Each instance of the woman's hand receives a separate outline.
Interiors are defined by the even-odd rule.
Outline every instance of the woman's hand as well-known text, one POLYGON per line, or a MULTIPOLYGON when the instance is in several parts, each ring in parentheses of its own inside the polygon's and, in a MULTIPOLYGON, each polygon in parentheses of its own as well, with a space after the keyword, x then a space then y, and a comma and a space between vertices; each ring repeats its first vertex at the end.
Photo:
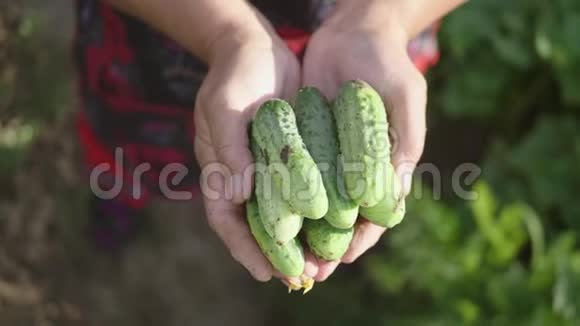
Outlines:
MULTIPOLYGON (((425 79, 414 65, 407 53, 407 46, 409 35, 405 24, 400 20, 402 15, 389 3, 397 1, 383 1, 365 0, 361 1, 343 0, 333 14, 313 36, 307 49, 303 69, 303 84, 319 88, 328 98, 334 98, 343 82, 354 79, 361 79, 371 84, 382 96, 387 108, 392 136, 394 140, 392 162, 402 183, 404 191, 407 195, 410 189, 412 172, 422 155, 426 131, 426 114, 427 87, 425 79)), ((348 251, 342 259, 342 263, 352 263, 379 240, 385 229, 365 220, 358 224, 353 241, 348 251)), ((320 262, 315 280, 321 281, 327 278, 340 262, 320 262)))
MULTIPOLYGON (((202 169, 201 183, 208 222, 229 249, 233 257, 245 267, 257 280, 267 281, 273 276, 278 276, 261 252, 251 234, 245 219, 244 201, 250 197, 252 189, 252 156, 249 149, 248 126, 258 107, 264 101, 273 97, 289 99, 295 95, 300 85, 300 67, 295 55, 275 36, 252 36, 238 36, 233 40, 221 40, 215 43, 211 52, 216 54, 210 60, 210 70, 199 92, 195 110, 195 152, 202 169)), ((313 264, 307 264, 309 273, 314 276, 316 271, 313 264)))

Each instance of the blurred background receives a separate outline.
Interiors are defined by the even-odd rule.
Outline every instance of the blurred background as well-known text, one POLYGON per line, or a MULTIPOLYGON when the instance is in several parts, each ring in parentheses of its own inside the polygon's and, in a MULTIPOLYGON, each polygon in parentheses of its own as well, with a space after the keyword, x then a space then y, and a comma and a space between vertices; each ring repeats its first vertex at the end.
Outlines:
POLYGON ((429 132, 424 161, 442 170, 441 199, 429 194, 436 181, 426 173, 414 186, 424 194, 408 201, 409 213, 404 223, 388 233, 380 244, 356 264, 340 268, 328 282, 317 285, 309 295, 287 295, 281 283, 257 284, 234 262, 203 221, 200 203, 155 203, 150 209, 152 217, 145 230, 127 250, 113 256, 94 251, 83 235, 86 191, 72 117, 75 109, 74 82, 70 56, 72 9, 69 0, 0 0, 0 325, 281 325, 542 325, 580 325, 580 54, 580 3, 576 0, 496 0, 472 1, 445 19, 440 33, 441 63, 427 75, 430 82, 429 132), (477 192, 477 201, 465 201, 452 194, 451 174, 462 163, 477 163, 483 174, 468 186, 477 192))

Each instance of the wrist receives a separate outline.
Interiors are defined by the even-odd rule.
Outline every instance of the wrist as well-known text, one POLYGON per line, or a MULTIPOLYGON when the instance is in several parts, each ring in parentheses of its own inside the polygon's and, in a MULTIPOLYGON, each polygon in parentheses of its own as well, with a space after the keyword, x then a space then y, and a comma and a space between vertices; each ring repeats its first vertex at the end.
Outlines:
POLYGON ((383 35, 388 32, 390 38, 394 39, 406 44, 412 36, 410 32, 408 14, 403 4, 408 1, 388 0, 339 0, 334 12, 326 19, 322 26, 336 32, 364 32, 383 35))
POLYGON ((467 0, 440 0, 436 1, 430 0, 339 0, 337 7, 333 16, 341 17, 348 17, 348 19, 342 19, 344 23, 363 26, 368 29, 386 28, 395 29, 400 28, 404 33, 407 40, 411 39, 437 20, 466 1, 467 0))
POLYGON ((211 39, 207 46, 208 62, 210 64, 216 60, 216 58, 231 54, 236 52, 243 48, 251 47, 258 48, 270 49, 278 43, 277 37, 273 29, 266 25, 259 24, 251 26, 247 24, 229 23, 223 26, 213 39, 211 39))

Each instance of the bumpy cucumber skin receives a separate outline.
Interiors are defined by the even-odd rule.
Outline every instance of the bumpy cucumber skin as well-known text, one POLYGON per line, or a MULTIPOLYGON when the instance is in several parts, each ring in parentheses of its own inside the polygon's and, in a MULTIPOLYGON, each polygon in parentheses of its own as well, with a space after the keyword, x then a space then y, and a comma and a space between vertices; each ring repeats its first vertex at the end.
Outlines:
POLYGON ((295 238, 301 230, 303 221, 303 217, 292 212, 287 203, 283 200, 282 195, 277 187, 273 187, 273 177, 268 171, 262 151, 254 140, 251 140, 251 149, 256 163, 255 186, 255 192, 261 220, 264 227, 269 236, 279 243, 285 243, 295 238))
POLYGON ((339 95, 333 103, 333 111, 336 121, 342 158, 345 169, 344 175, 346 191, 355 202, 363 207, 372 207, 378 204, 383 197, 376 192, 384 192, 380 169, 390 161, 390 143, 388 135, 388 126, 385 107, 380 95, 368 84, 359 80, 346 82, 341 88, 339 95), (350 167, 362 163, 362 167, 354 172, 350 167), (364 187, 358 184, 364 180, 364 187))
POLYGON ((302 247, 298 239, 294 239, 284 244, 279 244, 269 236, 264 227, 259 216, 259 210, 255 198, 252 199, 246 203, 246 211, 248 223, 251 231, 258 245, 264 254, 276 270, 285 275, 291 277, 298 277, 302 275, 304 271, 305 260, 302 247))
POLYGON ((344 193, 340 193, 337 181, 337 161, 340 153, 335 122, 327 100, 316 88, 306 87, 300 90, 296 99, 294 107, 298 129, 309 152, 321 169, 322 177, 328 200, 328 211, 324 218, 334 227, 348 229, 354 225, 358 216, 359 206, 344 193))
POLYGON ((406 211, 406 205, 404 200, 401 200, 398 206, 392 204, 394 203, 390 200, 385 199, 375 206, 370 208, 361 208, 360 215, 368 220, 374 224, 390 229, 396 226, 402 222, 404 218, 406 211))
POLYGON ((360 215, 375 224, 387 228, 392 228, 402 222, 406 212, 406 206, 402 191, 400 182, 393 167, 390 163, 386 166, 385 183, 386 185, 385 192, 381 201, 376 205, 372 207, 361 207, 360 211, 360 215))
POLYGON ((329 261, 334 261, 340 259, 347 251, 354 235, 354 228, 344 229, 335 228, 326 221, 324 220, 307 220, 304 225, 304 229, 308 245, 313 254, 319 258, 329 261))
POLYGON ((262 150, 272 175, 286 175, 290 178, 279 177, 274 179, 275 186, 279 188, 284 197, 288 202, 293 212, 302 216, 312 219, 322 218, 328 212, 328 200, 320 172, 305 145, 297 129, 295 116, 292 108, 286 101, 275 99, 266 102, 261 106, 255 116, 252 128, 252 137, 262 150))

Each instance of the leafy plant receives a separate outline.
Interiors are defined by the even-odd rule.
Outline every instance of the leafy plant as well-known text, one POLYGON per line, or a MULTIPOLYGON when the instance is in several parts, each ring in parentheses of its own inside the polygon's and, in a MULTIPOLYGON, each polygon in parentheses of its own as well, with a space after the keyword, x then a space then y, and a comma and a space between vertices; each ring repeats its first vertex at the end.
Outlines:
MULTIPOLYGON (((447 196, 443 201, 428 196, 408 201, 409 212, 403 224, 387 233, 383 242, 355 266, 340 269, 334 278, 313 290, 311 298, 281 298, 286 311, 304 313, 287 315, 290 324, 313 325, 323 323, 333 325, 514 325, 563 326, 580 324, 580 203, 578 199, 580 156, 580 43, 576 40, 580 26, 580 2, 573 0, 540 1, 536 0, 478 0, 470 2, 445 19, 441 33, 442 62, 429 76, 431 88, 431 118, 438 123, 450 121, 452 125, 467 121, 489 135, 485 142, 477 143, 483 173, 473 189, 479 195, 476 201, 463 201, 447 196)), ((449 150, 445 155, 460 161, 460 152, 449 150)))

